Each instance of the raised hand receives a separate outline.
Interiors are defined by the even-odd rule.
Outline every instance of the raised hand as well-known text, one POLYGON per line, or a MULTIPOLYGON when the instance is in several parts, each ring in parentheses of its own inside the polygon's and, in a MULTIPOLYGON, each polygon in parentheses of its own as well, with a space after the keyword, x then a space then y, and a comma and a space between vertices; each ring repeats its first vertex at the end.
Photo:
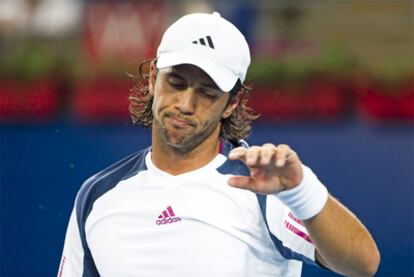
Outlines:
POLYGON ((300 184, 303 178, 303 174, 301 162, 297 154, 287 145, 283 144, 276 146, 269 143, 262 146, 253 146, 249 148, 239 147, 232 150, 229 154, 229 159, 236 160, 238 159, 242 161, 250 168, 251 177, 239 176, 230 177, 227 183, 231 186, 249 190, 256 193, 270 194, 279 192, 293 188, 300 184))

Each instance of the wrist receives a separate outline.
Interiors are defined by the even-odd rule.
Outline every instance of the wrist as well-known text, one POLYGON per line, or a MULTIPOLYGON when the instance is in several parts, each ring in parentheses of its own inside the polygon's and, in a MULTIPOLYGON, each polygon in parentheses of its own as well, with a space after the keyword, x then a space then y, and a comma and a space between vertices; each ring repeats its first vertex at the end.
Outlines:
POLYGON ((303 165, 302 167, 303 173, 303 179, 299 185, 291 189, 274 194, 278 199, 282 201, 299 219, 304 220, 311 218, 318 214, 322 210, 326 203, 328 198, 328 192, 325 186, 321 183, 317 177, 312 171, 311 169, 303 165))

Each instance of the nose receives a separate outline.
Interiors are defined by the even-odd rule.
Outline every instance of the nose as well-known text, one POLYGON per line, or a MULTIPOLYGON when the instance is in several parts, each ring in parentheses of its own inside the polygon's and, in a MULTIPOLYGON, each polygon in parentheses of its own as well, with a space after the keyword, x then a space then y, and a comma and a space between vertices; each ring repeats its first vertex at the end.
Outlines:
POLYGON ((196 101, 196 97, 194 89, 190 87, 188 87, 188 88, 180 92, 177 96, 176 108, 182 113, 185 114, 193 114, 195 110, 196 101))

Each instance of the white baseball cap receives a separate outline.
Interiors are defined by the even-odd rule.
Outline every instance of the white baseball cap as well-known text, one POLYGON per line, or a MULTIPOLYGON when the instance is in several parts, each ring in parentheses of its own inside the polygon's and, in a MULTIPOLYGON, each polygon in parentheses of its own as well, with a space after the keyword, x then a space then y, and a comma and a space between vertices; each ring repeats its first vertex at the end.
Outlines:
POLYGON ((239 79, 243 83, 245 79, 248 67, 250 63, 250 54, 248 45, 244 36, 233 24, 221 17, 219 13, 215 12, 211 14, 201 13, 188 14, 182 17, 170 26, 165 32, 157 51, 157 68, 160 69, 181 64, 191 64, 200 68, 209 75, 221 90, 228 92, 233 88, 239 79))

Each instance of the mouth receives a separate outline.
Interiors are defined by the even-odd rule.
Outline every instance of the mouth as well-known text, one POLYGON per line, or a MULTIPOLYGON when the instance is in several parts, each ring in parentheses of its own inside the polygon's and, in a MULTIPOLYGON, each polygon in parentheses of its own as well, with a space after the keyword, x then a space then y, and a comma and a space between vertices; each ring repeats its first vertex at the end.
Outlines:
POLYGON ((194 125, 190 122, 179 118, 179 117, 174 116, 171 116, 167 117, 167 119, 170 123, 172 125, 176 128, 180 128, 182 129, 191 127, 194 125))

